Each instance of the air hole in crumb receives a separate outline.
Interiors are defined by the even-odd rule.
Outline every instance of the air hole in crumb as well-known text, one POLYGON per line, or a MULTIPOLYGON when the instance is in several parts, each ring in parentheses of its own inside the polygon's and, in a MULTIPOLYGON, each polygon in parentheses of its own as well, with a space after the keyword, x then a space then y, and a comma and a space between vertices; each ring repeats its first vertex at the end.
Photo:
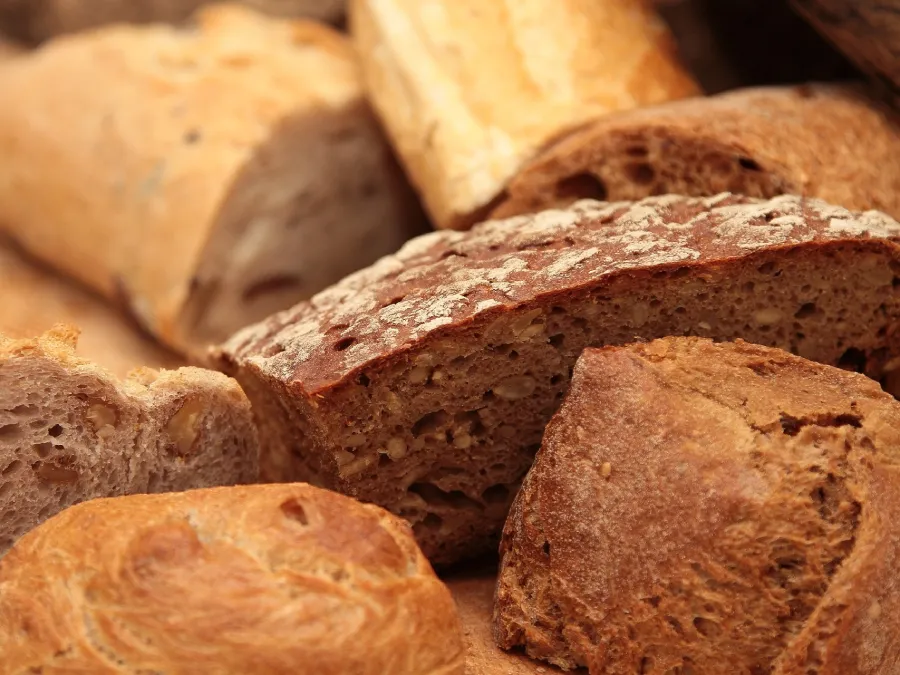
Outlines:
POLYGON ((698 616, 693 619, 693 624, 699 634, 705 637, 717 637, 721 632, 721 628, 718 623, 713 620, 698 616))
POLYGON ((16 460, 7 465, 0 474, 1 475, 6 476, 11 474, 19 470, 22 466, 22 461, 16 460))
POLYGON ((358 378, 358 380, 359 384, 367 388, 370 384, 370 378, 365 374, 361 374, 358 378))
POLYGON ((636 146, 631 146, 626 149, 626 155, 633 157, 646 157, 649 153, 647 147, 640 145, 634 145, 636 146))
POLYGON ((648 163, 638 163, 626 166, 625 170, 630 180, 639 185, 647 185, 653 182, 656 176, 655 171, 648 163))
POLYGON ((21 427, 17 424, 10 424, 6 425, 0 426, 0 440, 14 440, 20 438, 23 433, 21 427))
POLYGON ((641 659, 639 673, 644 674, 648 674, 652 672, 654 665, 654 661, 652 657, 648 656, 645 656, 641 659))
POLYGON ((352 337, 343 338, 334 344, 334 351, 343 351, 347 349, 352 346, 356 342, 356 338, 352 337))
POLYGON ((63 432, 63 427, 57 423, 48 430, 48 434, 53 437, 59 437, 63 432))
POLYGON ((840 358, 837 365, 840 368, 857 372, 864 372, 866 366, 867 358, 864 352, 859 349, 851 347, 844 352, 840 358))
POLYGON ((542 548, 544 555, 549 557, 551 548, 550 545, 549 541, 545 541, 542 548))
POLYGON ((449 415, 443 410, 439 410, 422 416, 412 427, 412 432, 415 438, 427 433, 434 433, 440 427, 446 424, 449 419, 449 415))
POLYGON ((39 458, 43 459, 48 457, 52 453, 53 449, 53 444, 49 442, 43 442, 45 443, 35 444, 32 446, 35 453, 39 458))
POLYGON ((753 171, 757 172, 762 171, 761 167, 755 160, 745 157, 740 157, 738 160, 740 167, 748 171, 753 171))
POLYGON ((286 518, 297 522, 304 526, 308 525, 309 521, 305 509, 301 503, 295 499, 291 499, 282 503, 280 507, 286 518))
POLYGON ((550 345, 557 349, 561 348, 564 343, 564 334, 558 334, 550 337, 549 340, 550 345))
POLYGON ((488 487, 482 494, 482 500, 487 504, 491 505, 504 504, 508 502, 510 493, 508 486, 501 484, 488 487))
POLYGON ((776 266, 774 262, 770 261, 763 264, 757 269, 760 274, 773 274, 776 270, 776 266))
POLYGON ((408 488, 409 492, 417 495, 423 499, 427 504, 433 507, 460 510, 464 509, 482 511, 481 505, 461 491, 455 490, 447 492, 435 485, 430 483, 414 483, 408 488))
POLYGON ((444 521, 438 516, 432 513, 428 513, 423 520, 415 524, 413 527, 414 534, 420 538, 423 534, 433 532, 440 529, 444 521))
POLYGON ((607 199, 608 194, 608 190, 604 181, 590 173, 584 172, 567 177, 557 182, 556 187, 556 197, 564 199, 580 199, 585 198, 603 201, 607 199))
POLYGON ((800 308, 795 314, 795 318, 802 319, 807 318, 814 315, 817 311, 817 307, 815 303, 810 302, 803 304, 800 308))
POLYGON ((551 385, 556 385, 563 381, 564 377, 558 374, 551 377, 550 382, 551 385))

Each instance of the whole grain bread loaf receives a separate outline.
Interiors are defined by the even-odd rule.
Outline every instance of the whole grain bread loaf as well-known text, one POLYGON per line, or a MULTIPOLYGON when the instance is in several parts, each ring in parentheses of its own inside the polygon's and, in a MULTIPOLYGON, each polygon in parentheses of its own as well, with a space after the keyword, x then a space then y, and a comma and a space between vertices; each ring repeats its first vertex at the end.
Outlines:
POLYGON ((881 79, 900 92, 900 2, 896 0, 792 0, 793 6, 830 40, 856 62, 860 67, 881 79))
POLYGON ((839 85, 806 85, 797 87, 747 89, 608 116, 568 136, 541 154, 512 180, 493 212, 493 217, 504 217, 567 205, 580 198, 621 200, 668 193, 709 196, 726 190, 759 198, 788 193, 816 197, 855 210, 877 209, 900 218, 900 120, 859 88, 839 85))
POLYGON ((0 335, 0 513, 0 554, 29 529, 72 504, 96 497, 183 490, 191 488, 251 482, 258 478, 258 441, 248 401, 237 383, 222 374, 192 367, 172 371, 138 370, 122 382, 100 367, 74 355, 77 332, 62 325, 37 339, 14 340, 0 335))
POLYGON ((224 488, 96 500, 68 509, 19 541, 0 562, 0 673, 165 673, 169 675, 464 675, 464 650, 453 599, 417 548, 407 524, 374 507, 304 484, 224 488))
POLYGON ((410 178, 422 196, 434 224, 440 228, 466 228, 482 219, 509 179, 546 144, 574 128, 609 112, 665 102, 697 93, 696 85, 678 63, 666 25, 646 3, 627 0, 434 0, 354 0, 349 3, 349 22, 359 53, 369 96, 410 178))
POLYGON ((162 368, 174 368, 184 364, 182 360, 142 333, 124 314, 70 280, 26 258, 11 248, 0 243, 0 332, 8 337, 20 339, 42 334, 60 323, 77 326, 80 332, 77 347, 78 355, 93 362, 120 377, 139 367, 162 368))
POLYGON ((108 297, 125 303, 146 327, 168 345, 183 351, 223 339, 239 328, 297 302, 399 247, 421 224, 421 213, 364 99, 352 45, 344 37, 324 26, 307 22, 271 19, 239 6, 213 6, 200 12, 194 30, 160 26, 114 26, 57 40, 38 50, 0 65, 0 226, 27 250, 108 297))
MULTIPOLYGON (((211 4, 209 0, 0 0, 0 29, 30 42, 38 42, 63 34, 82 31, 106 24, 126 22, 131 23, 166 22, 175 23, 188 19, 193 12, 204 5, 211 4)), ((343 16, 346 0, 237 0, 241 3, 270 14, 288 17, 303 17, 331 22, 339 20, 343 16)))
POLYGON ((740 342, 720 344, 697 338, 668 338, 646 344, 586 351, 577 363, 571 391, 546 431, 543 444, 517 498, 504 532, 494 622, 495 635, 503 647, 523 646, 529 654, 564 667, 587 665, 591 674, 672 673, 806 675, 881 675, 895 671, 900 659, 900 589, 895 582, 900 550, 900 403, 864 376, 817 364, 775 349, 740 342))
POLYGON ((794 351, 814 360, 860 370, 876 378, 900 365, 900 225, 877 211, 858 214, 814 200, 785 196, 766 201, 724 194, 710 199, 664 196, 633 203, 580 202, 569 209, 485 223, 468 232, 445 231, 426 235, 312 299, 240 332, 214 354, 219 366, 239 379, 253 403, 263 439, 262 475, 276 481, 309 480, 381 505, 409 519, 427 556, 442 564, 492 547, 522 477, 530 466, 545 427, 567 389, 573 365, 584 347, 675 335, 699 335, 722 339, 742 338, 794 351))

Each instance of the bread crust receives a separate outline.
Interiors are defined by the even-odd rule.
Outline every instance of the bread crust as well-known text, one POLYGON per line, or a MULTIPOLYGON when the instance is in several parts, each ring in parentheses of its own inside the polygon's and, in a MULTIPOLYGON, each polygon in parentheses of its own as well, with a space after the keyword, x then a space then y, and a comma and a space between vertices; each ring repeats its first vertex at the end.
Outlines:
POLYGON ((463 675, 464 650, 453 600, 416 546, 407 525, 379 509, 305 484, 239 487, 97 500, 72 507, 23 538, 0 562, 0 648, 3 674, 40 669, 48 675, 78 672, 128 673, 139 672, 284 675, 463 675))
POLYGON ((396 248, 409 237, 415 217, 411 196, 365 103, 352 45, 336 31, 316 23, 272 19, 236 5, 217 5, 199 11, 194 28, 119 25, 62 38, 9 64, 0 71, 0 226, 31 254, 61 269, 108 298, 124 303, 146 328, 176 350, 187 351, 224 338, 238 328, 300 300, 396 248), (69 92, 68 83, 88 80, 94 85, 69 92), (59 118, 70 120, 66 129, 60 129, 59 118))
POLYGON ((887 82, 896 90, 900 90, 900 4, 895 0, 880 2, 873 0, 792 0, 793 6, 827 38, 852 59, 863 69, 887 82))
POLYGON ((497 218, 564 206, 580 198, 633 199, 669 192, 701 196, 727 191, 765 198, 787 193, 818 198, 854 210, 878 209, 900 218, 900 198, 895 187, 900 179, 900 126, 898 118, 859 88, 839 85, 807 85, 796 87, 768 87, 747 89, 608 116, 568 136, 536 158, 513 178, 491 216, 497 218))
POLYGON ((723 339, 742 337, 786 348, 822 362, 861 369, 878 379, 897 365, 900 306, 895 299, 892 265, 900 264, 900 225, 878 212, 855 214, 819 201, 786 196, 764 201, 722 194, 714 198, 657 197, 634 203, 580 202, 569 209, 485 223, 468 232, 441 231, 413 240, 394 256, 352 276, 309 301, 240 332, 213 355, 219 367, 238 378, 253 402, 263 440, 262 474, 269 480, 308 480, 380 505, 411 519, 427 556, 434 562, 447 563, 492 548, 513 495, 532 460, 543 428, 558 406, 581 348, 673 334, 697 334, 723 339))
POLYGON ((587 665, 592 673, 661 673, 686 667, 701 673, 770 672, 776 675, 865 675, 892 672, 900 660, 895 619, 900 603, 895 572, 900 555, 897 535, 900 405, 873 382, 859 375, 809 362, 782 351, 742 342, 717 344, 700 338, 667 338, 645 344, 584 351, 567 399, 547 429, 544 442, 506 524, 494 619, 494 632, 501 647, 523 646, 532 655, 564 666, 587 665))
POLYGON ((369 95, 411 179, 422 196, 434 224, 441 228, 467 228, 479 220, 510 178, 543 146, 563 133, 609 112, 681 98, 697 93, 697 87, 677 62, 668 29, 647 5, 623 0, 508 0, 486 3, 476 0, 446 0, 424 3, 414 0, 354 0, 349 7, 351 31, 358 48, 369 95))
POLYGON ((216 372, 197 368, 183 368, 173 371, 138 368, 121 381, 103 368, 75 354, 78 330, 61 324, 38 338, 14 339, 0 335, 0 509, 5 514, 0 531, 0 555, 24 533, 70 505, 91 498, 254 482, 258 477, 258 438, 247 398, 236 382, 216 372))

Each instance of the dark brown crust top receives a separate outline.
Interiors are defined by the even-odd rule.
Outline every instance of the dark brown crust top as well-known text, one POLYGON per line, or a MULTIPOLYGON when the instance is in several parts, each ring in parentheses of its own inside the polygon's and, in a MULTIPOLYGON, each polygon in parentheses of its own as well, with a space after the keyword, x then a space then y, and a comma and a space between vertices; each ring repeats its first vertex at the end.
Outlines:
POLYGON ((441 231, 415 238, 398 252, 353 275, 311 299, 234 335, 214 356, 259 371, 264 377, 284 382, 310 396, 336 386, 360 371, 484 315, 504 313, 540 297, 550 297, 637 269, 707 265, 745 256, 760 250, 872 238, 900 241, 900 225, 880 212, 854 213, 818 200, 785 195, 767 201, 725 194, 709 198, 653 197, 634 203, 579 202, 568 208, 484 223, 467 232, 441 231))

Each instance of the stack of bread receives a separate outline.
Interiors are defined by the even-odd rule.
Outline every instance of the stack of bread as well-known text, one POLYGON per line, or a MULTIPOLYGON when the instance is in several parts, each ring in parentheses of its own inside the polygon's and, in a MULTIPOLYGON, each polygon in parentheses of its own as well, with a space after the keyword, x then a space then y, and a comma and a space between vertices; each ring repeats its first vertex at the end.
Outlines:
POLYGON ((900 401, 900 98, 900 1, 769 0, 723 7, 723 0, 249 0, 245 2, 0 0, 0 673, 531 675, 577 670, 594 675, 887 675, 900 667, 900 401))

